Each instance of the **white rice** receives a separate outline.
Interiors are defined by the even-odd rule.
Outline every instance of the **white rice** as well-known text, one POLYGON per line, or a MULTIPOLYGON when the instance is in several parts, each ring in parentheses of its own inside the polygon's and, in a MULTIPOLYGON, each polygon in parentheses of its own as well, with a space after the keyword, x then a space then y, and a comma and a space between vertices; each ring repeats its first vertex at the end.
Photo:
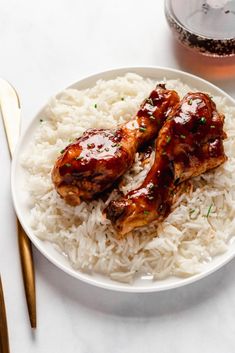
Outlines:
MULTIPOLYGON (((235 232, 235 130, 234 126, 235 108, 226 106, 224 98, 213 97, 219 111, 225 114, 225 130, 229 136, 224 143, 228 161, 215 170, 191 180, 191 191, 180 196, 172 212, 165 221, 157 226, 152 224, 145 228, 137 229, 121 240, 117 239, 109 221, 103 217, 102 212, 106 204, 117 195, 114 190, 105 204, 102 200, 83 203, 76 207, 69 206, 57 194, 52 184, 50 175, 52 167, 61 150, 72 140, 80 135, 88 128, 113 128, 131 119, 138 109, 139 105, 157 83, 132 73, 109 81, 98 81, 94 87, 81 91, 70 89, 63 92, 59 98, 52 99, 38 127, 27 152, 23 157, 22 163, 28 174, 27 183, 28 200, 31 208, 30 224, 34 233, 41 239, 53 243, 60 252, 66 256, 75 270, 102 273, 117 281, 132 282, 136 277, 145 276, 155 279, 162 279, 170 275, 189 276, 200 272, 213 257, 226 251, 235 232)), ((126 193, 140 184, 151 165, 143 166, 137 153, 135 163, 123 178, 122 191, 126 193)), ((177 80, 167 81, 167 88, 176 90, 182 98, 188 91, 198 90, 189 87, 177 80)))

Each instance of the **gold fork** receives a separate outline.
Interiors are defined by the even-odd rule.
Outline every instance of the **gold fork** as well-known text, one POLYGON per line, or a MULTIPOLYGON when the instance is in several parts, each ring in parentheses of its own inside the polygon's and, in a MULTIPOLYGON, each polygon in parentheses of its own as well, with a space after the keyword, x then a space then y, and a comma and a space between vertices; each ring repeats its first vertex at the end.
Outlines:
MULTIPOLYGON (((19 98, 16 91, 7 81, 0 78, 0 106, 5 129, 8 145, 11 158, 12 157, 19 136, 20 130, 20 111, 21 113, 19 98)), ((18 237, 19 249, 24 285, 30 321, 32 328, 36 328, 36 305, 35 282, 34 267, 31 243, 29 239, 23 229, 19 221, 17 221, 18 229, 18 237)))
POLYGON ((2 286, 1 275, 0 278, 0 353, 8 353, 10 352, 9 345, 8 332, 7 323, 5 306, 3 290, 2 286))

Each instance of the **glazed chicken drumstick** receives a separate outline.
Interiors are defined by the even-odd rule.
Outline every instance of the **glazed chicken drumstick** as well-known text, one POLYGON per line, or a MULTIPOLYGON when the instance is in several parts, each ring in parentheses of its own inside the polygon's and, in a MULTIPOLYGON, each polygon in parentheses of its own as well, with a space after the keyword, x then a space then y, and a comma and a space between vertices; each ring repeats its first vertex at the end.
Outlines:
POLYGON ((72 205, 78 205, 83 200, 90 200, 94 197, 110 187, 120 176, 124 174, 134 161, 136 151, 147 142, 156 137, 165 120, 169 110, 175 106, 179 101, 179 96, 174 90, 167 90, 163 84, 159 84, 151 93, 149 97, 142 104, 135 118, 127 123, 119 126, 117 130, 105 129, 92 129, 88 130, 79 138, 75 142, 68 145, 57 160, 52 171, 52 179, 57 191, 66 202, 72 205))
POLYGON ((217 112, 215 104, 208 95, 201 93, 189 93, 183 99, 172 111, 164 125, 160 131, 156 143, 156 153, 154 163, 141 186, 137 189, 129 192, 126 196, 111 202, 105 210, 107 218, 109 218, 120 235, 124 235, 135 228, 146 225, 153 221, 162 221, 170 212, 176 187, 182 182, 194 176, 197 176, 223 163, 227 158, 224 152, 223 139, 227 137, 223 130, 224 116, 217 112))

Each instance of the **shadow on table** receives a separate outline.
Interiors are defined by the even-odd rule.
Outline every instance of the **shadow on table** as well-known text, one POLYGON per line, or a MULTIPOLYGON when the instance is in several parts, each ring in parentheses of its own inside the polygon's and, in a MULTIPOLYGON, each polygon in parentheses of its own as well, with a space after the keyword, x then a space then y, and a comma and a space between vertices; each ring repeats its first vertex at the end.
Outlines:
POLYGON ((162 292, 137 294, 133 293, 124 293, 105 290, 91 286, 71 277, 58 269, 37 252, 36 257, 40 257, 39 276, 43 277, 43 280, 47 282, 49 287, 53 287, 53 291, 58 291, 58 296, 62 297, 64 301, 69 301, 76 302, 88 309, 109 315, 114 315, 122 317, 134 317, 139 318, 159 316, 163 316, 184 311, 196 306, 203 305, 215 296, 219 296, 231 286, 234 280, 234 261, 224 267, 215 273, 195 283, 180 288, 162 292))
POLYGON ((214 57, 202 55, 195 52, 182 45, 176 40, 172 36, 168 38, 171 42, 171 46, 172 54, 176 58, 179 68, 184 71, 194 74, 203 78, 213 83, 221 88, 226 91, 234 90, 235 68, 235 56, 225 57, 214 57))

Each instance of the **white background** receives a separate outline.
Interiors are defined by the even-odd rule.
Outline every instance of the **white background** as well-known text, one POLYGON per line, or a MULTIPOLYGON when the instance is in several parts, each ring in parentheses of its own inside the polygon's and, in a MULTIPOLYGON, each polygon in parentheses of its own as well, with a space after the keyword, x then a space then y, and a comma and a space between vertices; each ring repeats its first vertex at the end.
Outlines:
MULTIPOLYGON (((1 182, 0 213, 0 269, 3 281, 8 319, 11 353, 93 353, 168 352, 181 353, 216 352, 231 353, 235 351, 235 260, 217 272, 199 282, 183 288, 155 294, 127 294, 115 293, 92 287, 69 277, 51 264, 34 248, 36 275, 38 327, 34 333, 30 328, 22 283, 17 244, 15 220, 10 191, 10 162, 3 128, 0 120, 0 160, 1 182)), ((22 104, 22 130, 24 130, 37 111, 52 95, 88 74, 116 67, 153 65, 177 68, 197 74, 213 82, 235 98, 235 58, 226 60, 211 59, 194 54, 176 44, 172 37, 165 21, 163 0, 147 0, 143 1, 131 0, 120 1, 108 0, 60 0, 52 1, 46 0, 34 1, 0 0, 0 76, 7 79, 17 88, 22 104)))

